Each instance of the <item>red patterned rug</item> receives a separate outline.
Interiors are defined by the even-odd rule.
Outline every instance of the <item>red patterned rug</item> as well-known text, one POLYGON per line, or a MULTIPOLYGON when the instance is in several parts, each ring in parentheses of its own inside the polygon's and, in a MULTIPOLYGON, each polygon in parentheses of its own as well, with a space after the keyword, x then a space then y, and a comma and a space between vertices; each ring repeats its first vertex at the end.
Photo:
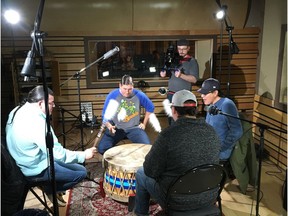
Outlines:
MULTIPOLYGON (((66 216, 109 216, 114 215, 112 216, 134 215, 128 211, 128 204, 126 203, 119 202, 106 195, 104 198, 102 197, 99 185, 93 181, 85 180, 77 185, 72 189, 70 191, 67 207, 66 216)), ((103 175, 104 170, 101 163, 87 163, 86 166, 87 170, 90 171, 90 178, 98 182, 103 175)), ((150 216, 159 216, 164 215, 161 208, 158 204, 150 205, 150 216)))

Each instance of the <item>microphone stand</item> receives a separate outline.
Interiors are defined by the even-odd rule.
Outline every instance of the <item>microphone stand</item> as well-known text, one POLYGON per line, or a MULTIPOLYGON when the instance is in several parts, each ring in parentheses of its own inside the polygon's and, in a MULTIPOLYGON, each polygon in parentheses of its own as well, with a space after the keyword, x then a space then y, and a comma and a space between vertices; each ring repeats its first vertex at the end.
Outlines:
POLYGON ((260 194, 261 174, 262 160, 262 156, 264 148, 264 134, 265 130, 272 130, 284 133, 287 133, 287 131, 280 129, 274 128, 264 124, 255 122, 245 119, 238 117, 232 115, 221 111, 222 110, 216 110, 217 114, 225 115, 226 116, 241 120, 241 121, 245 121, 255 125, 259 127, 260 136, 259 153, 258 169, 257 184, 257 190, 256 209, 256 216, 260 215, 259 214, 259 210, 260 194))
POLYGON ((66 138, 65 127, 65 123, 64 114, 65 110, 61 107, 59 105, 60 113, 61 111, 61 116, 62 130, 62 134, 60 135, 63 135, 63 145, 65 149, 66 147, 66 138))
POLYGON ((66 131, 65 126, 65 117, 64 113, 66 112, 77 119, 78 121, 78 116, 75 115, 71 112, 67 110, 60 106, 58 106, 59 109, 61 113, 61 118, 62 128, 62 132, 60 136, 58 137, 63 136, 63 145, 65 149, 66 145, 66 135, 71 129, 69 130, 68 128, 68 131, 66 131))
POLYGON ((46 80, 45 67, 44 55, 43 46, 43 38, 46 34, 42 32, 39 30, 44 6, 45 0, 41 0, 35 20, 34 26, 34 30, 31 35, 32 38, 33 36, 33 42, 32 49, 36 49, 37 50, 40 57, 40 61, 42 72, 43 83, 44 95, 45 108, 46 116, 46 124, 47 128, 46 139, 46 147, 48 148, 49 152, 50 166, 51 184, 53 197, 54 215, 57 216, 59 215, 58 204, 56 194, 55 168, 54 166, 53 147, 53 136, 51 131, 50 122, 50 117, 48 99, 48 89, 46 80))
POLYGON ((104 58, 104 56, 102 56, 95 61, 91 63, 77 72, 72 76, 65 81, 60 84, 60 88, 61 87, 66 83, 72 79, 74 78, 77 79, 77 83, 78 101, 79 109, 80 113, 79 117, 80 125, 81 145, 82 152, 83 151, 84 151, 83 134, 83 128, 82 113, 81 104, 80 87, 80 83, 81 73, 89 68, 95 64, 103 60, 104 58))
POLYGON ((230 83, 231 67, 231 60, 232 56, 231 51, 231 46, 230 46, 232 38, 232 30, 235 28, 232 26, 228 26, 226 19, 225 17, 225 19, 226 31, 228 31, 229 37, 228 53, 228 74, 227 89, 227 97, 231 96, 230 95, 230 83))
POLYGON ((69 111, 60 106, 58 108, 60 109, 61 115, 62 131, 61 135, 60 136, 62 135, 63 137, 63 145, 65 149, 66 147, 66 134, 65 123, 65 119, 64 114, 65 112, 69 113, 69 114, 77 119, 78 119, 78 117, 69 111))
MULTIPOLYGON (((225 14, 224 19, 223 17, 226 27, 226 31, 227 31, 229 35, 228 46, 228 72, 227 91, 227 97, 231 96, 230 95, 230 82, 231 70, 231 66, 232 54, 236 54, 239 53, 239 49, 236 44, 233 40, 232 34, 232 30, 235 28, 233 26, 229 26, 227 21, 226 19, 226 15, 227 5, 221 5, 220 0, 216 1, 216 2, 220 8, 221 9, 225 10, 225 14), (232 49, 233 47, 233 51, 232 49)), ((221 21, 221 41, 220 60, 220 72, 221 74, 221 69, 222 51, 222 24, 223 21, 221 21)))

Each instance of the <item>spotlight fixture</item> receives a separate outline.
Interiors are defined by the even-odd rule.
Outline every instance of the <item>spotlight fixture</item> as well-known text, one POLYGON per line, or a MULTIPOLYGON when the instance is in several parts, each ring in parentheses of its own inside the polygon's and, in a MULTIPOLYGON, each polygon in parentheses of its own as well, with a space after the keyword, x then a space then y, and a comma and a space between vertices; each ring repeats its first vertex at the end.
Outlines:
POLYGON ((225 18, 227 9, 228 8, 227 5, 223 5, 224 6, 221 6, 220 10, 218 12, 217 11, 215 15, 216 19, 221 20, 223 20, 225 18))
POLYGON ((17 24, 20 20, 20 16, 18 12, 14 10, 10 9, 6 11, 5 10, 4 16, 7 22, 14 25, 15 24, 17 24))
POLYGON ((225 15, 225 11, 223 10, 218 11, 215 15, 216 17, 216 19, 221 20, 223 19, 225 15))

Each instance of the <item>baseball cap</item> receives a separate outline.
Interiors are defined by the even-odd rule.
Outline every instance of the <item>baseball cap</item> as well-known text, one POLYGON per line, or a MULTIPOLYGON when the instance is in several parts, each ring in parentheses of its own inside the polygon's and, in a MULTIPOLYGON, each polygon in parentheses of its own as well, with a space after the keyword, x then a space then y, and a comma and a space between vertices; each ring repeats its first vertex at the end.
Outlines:
POLYGON ((197 90, 199 93, 203 94, 207 94, 212 92, 216 90, 220 90, 220 84, 218 80, 213 78, 209 78, 205 80, 202 84, 201 88, 197 90))
POLYGON ((189 41, 185 39, 179 39, 177 42, 177 46, 189 46, 189 41))
POLYGON ((177 92, 173 95, 172 100, 172 101, 171 105, 174 106, 180 107, 189 106, 187 103, 187 105, 185 104, 184 103, 189 100, 195 101, 197 107, 197 100, 195 95, 191 92, 187 90, 181 90, 177 92))

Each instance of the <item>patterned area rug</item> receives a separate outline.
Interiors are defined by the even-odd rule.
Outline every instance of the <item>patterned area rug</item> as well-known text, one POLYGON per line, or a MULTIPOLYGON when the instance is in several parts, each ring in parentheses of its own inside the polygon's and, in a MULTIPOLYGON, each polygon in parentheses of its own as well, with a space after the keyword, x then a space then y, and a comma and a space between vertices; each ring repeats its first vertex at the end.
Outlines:
MULTIPOLYGON (((87 163, 86 166, 87 169, 90 173, 90 178, 94 180, 94 181, 85 180, 72 189, 71 188, 67 207, 66 216, 112 216, 110 215, 117 216, 123 215, 130 216, 134 214, 128 211, 128 203, 119 202, 113 199, 107 195, 103 198, 100 189, 99 185, 93 181, 99 182, 99 179, 103 176, 104 170, 101 163, 87 163)), ((163 216, 164 214, 161 208, 158 204, 151 204, 150 207, 150 216, 163 216)))

